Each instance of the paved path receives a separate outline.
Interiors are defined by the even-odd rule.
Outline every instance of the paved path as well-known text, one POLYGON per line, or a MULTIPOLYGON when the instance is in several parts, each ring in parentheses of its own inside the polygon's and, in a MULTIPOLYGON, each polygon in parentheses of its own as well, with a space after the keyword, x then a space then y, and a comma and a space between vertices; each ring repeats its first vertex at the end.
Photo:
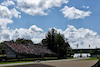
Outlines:
MULTIPOLYGON (((74 61, 67 61, 55 62, 51 62, 44 63, 42 64, 47 65, 57 67, 90 67, 94 65, 97 61, 98 60, 78 60, 74 61)), ((40 67, 41 67, 41 66, 40 65, 40 67)))
MULTIPOLYGON (((9 66, 14 67, 91 67, 93 65, 97 62, 97 60, 93 61, 82 60, 78 59, 66 59, 62 60, 57 60, 47 61, 37 62, 39 63, 35 62, 31 62, 17 63, 5 64, 1 64, 0 67, 9 66), (28 66, 24 64, 34 64, 32 65, 28 65, 28 66), (14 66, 16 65, 22 65, 20 66, 14 66), (75 62, 75 60, 76 60, 76 61, 75 62), (75 66, 76 65, 78 66, 75 66), (80 65, 81 65, 82 66, 80 66, 80 65), (86 66, 84 66, 84 65, 85 65, 86 66), (87 66, 87 65, 88 65, 89 66, 87 66)), ((80 58, 83 59, 85 58, 80 58)))

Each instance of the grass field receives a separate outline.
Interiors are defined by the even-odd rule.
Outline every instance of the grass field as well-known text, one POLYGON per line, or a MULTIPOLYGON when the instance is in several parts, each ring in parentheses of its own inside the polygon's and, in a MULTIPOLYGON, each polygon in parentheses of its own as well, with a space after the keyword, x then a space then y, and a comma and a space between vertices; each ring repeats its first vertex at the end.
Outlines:
MULTIPOLYGON (((12 62, 0 62, 0 64, 8 64, 13 63, 17 63, 30 62, 35 62, 33 61, 15 61, 18 59, 12 59, 12 62)), ((53 58, 47 57, 43 58, 48 60, 45 61, 49 61, 51 59, 61 60, 63 59, 57 59, 57 57, 51 57, 53 58)), ((73 59, 75 58, 69 57, 66 59, 73 59)), ((27 60, 29 58, 24 59, 27 60)), ((40 61, 44 61, 46 60, 42 60, 40 61)), ((37 59, 37 58, 33 58, 36 59, 37 59)), ((38 58, 38 59, 39 59, 40 58, 38 58)))
POLYGON ((66 59, 73 59, 75 58, 69 57, 66 59))

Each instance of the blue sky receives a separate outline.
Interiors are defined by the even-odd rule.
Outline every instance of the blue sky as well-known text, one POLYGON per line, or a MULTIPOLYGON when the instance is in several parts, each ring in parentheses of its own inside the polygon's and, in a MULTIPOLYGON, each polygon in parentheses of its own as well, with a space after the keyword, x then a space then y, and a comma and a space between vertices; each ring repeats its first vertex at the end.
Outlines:
MULTIPOLYGON (((0 0, 0 6, 1 10, 0 10, 1 30, 2 30, 1 33, 2 37, 0 37, 2 40, 0 42, 5 41, 3 40, 15 39, 19 37, 33 40, 35 43, 35 41, 38 42, 42 39, 43 39, 46 32, 51 28, 55 28, 63 34, 68 38, 69 38, 70 43, 75 45, 76 47, 77 44, 81 45, 83 44, 81 43, 86 43, 89 44, 81 38, 81 36, 80 37, 82 42, 81 42, 78 40, 79 43, 75 44, 77 43, 75 42, 73 44, 73 40, 78 41, 77 40, 77 37, 76 40, 75 39, 75 35, 74 38, 72 40, 68 37, 67 36, 71 36, 66 34, 70 33, 68 32, 73 33, 71 30, 76 31, 73 29, 79 30, 76 32, 79 32, 83 27, 83 31, 86 31, 86 33, 83 33, 79 35, 84 35, 83 37, 88 38, 89 38, 89 37, 85 37, 85 35, 83 34, 89 34, 90 37, 90 39, 89 42, 91 42, 91 38, 96 39, 98 39, 95 41, 98 41, 100 37, 99 38, 100 34, 100 15, 100 1, 98 0, 64 0, 36 0, 38 1, 34 0, 0 0), (33 30, 34 28, 34 31, 30 31, 35 33, 34 36, 29 33, 27 33, 30 29, 33 30), (41 34, 41 36, 37 35, 36 34, 38 34, 36 33, 41 34), (16 30, 19 33, 17 34, 16 35, 16 30), (69 31, 66 29, 72 29, 69 31), (10 35, 12 31, 12 33, 14 34, 10 35), (67 30, 67 33, 65 33, 66 31, 67 30), (88 31, 85 30, 89 29, 88 30, 88 31), (25 32, 26 34, 23 33, 25 32), (4 38, 3 36, 4 34, 4 38), (6 9, 3 9, 4 8, 6 9)), ((97 46, 98 46, 99 43, 94 44, 97 46)))
POLYGON ((61 5, 63 6, 59 8, 57 7, 55 8, 54 6, 52 10, 51 8, 51 12, 46 16, 32 16, 28 14, 26 14, 22 12, 21 14, 22 18, 18 19, 14 18, 14 23, 12 24, 7 25, 14 29, 17 28, 22 28, 20 27, 25 28, 29 28, 30 26, 35 24, 36 25, 44 30, 45 32, 48 31, 49 28, 55 27, 59 29, 65 30, 68 24, 70 25, 74 25, 77 29, 78 28, 82 27, 91 29, 92 26, 94 28, 92 29, 100 34, 99 31, 100 33, 99 28, 100 30, 99 24, 100 12, 99 14, 100 8, 99 10, 100 6, 100 1, 98 0, 93 1, 95 0, 81 0, 77 1, 73 0, 70 0, 68 4, 67 5, 70 7, 75 7, 75 8, 87 11, 89 10, 93 13, 88 17, 83 18, 85 19, 71 19, 73 20, 65 18, 64 18, 63 14, 58 10, 62 9, 65 5, 65 4, 63 5, 61 5), (81 7, 84 6, 89 6, 89 9, 83 8, 81 7))

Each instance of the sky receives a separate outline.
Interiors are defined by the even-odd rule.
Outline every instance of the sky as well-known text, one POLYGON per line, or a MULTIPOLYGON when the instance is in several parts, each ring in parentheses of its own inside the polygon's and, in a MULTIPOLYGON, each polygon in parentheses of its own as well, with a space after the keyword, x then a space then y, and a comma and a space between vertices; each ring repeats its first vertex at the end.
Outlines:
POLYGON ((100 48, 100 13, 100 1, 98 0, 62 0, 0 0, 0 42, 11 40, 16 40, 17 38, 21 38, 30 39, 35 43, 39 43, 44 37, 45 39, 45 33, 52 28, 54 28, 59 32, 65 36, 65 38, 67 38, 71 47, 73 48, 100 48), (79 45, 78 47, 76 46, 79 45), (90 47, 89 46, 90 44, 90 47))

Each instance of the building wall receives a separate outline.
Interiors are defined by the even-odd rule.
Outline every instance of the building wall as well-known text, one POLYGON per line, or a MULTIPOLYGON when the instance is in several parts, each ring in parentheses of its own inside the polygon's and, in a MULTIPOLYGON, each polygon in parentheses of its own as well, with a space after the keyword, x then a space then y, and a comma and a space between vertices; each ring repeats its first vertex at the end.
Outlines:
POLYGON ((16 53, 7 46, 6 47, 6 52, 7 58, 16 58, 16 53))

